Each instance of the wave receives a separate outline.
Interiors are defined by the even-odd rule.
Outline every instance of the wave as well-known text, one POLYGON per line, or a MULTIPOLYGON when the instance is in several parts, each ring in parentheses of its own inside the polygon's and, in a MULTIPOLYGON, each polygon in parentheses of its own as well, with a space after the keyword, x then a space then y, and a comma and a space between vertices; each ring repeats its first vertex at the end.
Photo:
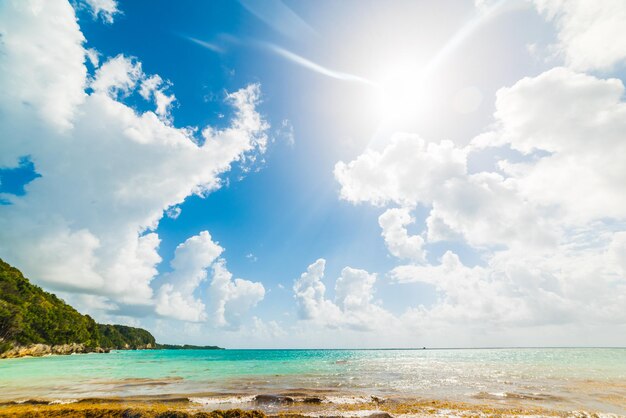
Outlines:
POLYGON ((252 395, 250 396, 236 396, 214 397, 192 397, 188 398, 189 402, 205 405, 235 404, 252 403, 256 397, 252 395))
POLYGON ((540 401, 560 401, 565 400, 561 397, 544 393, 528 393, 506 392, 480 392, 472 396, 477 399, 492 400, 505 400, 505 399, 540 401))
POLYGON ((56 399, 51 401, 47 404, 52 405, 63 405, 75 403, 77 403, 81 400, 75 399, 56 399))
POLYGON ((375 401, 375 399, 379 399, 371 396, 326 396, 323 401, 325 403, 329 403, 343 405, 350 405, 368 403, 375 401))
POLYGON ((4 402, 0 404, 7 405, 13 404, 16 405, 61 405, 77 403, 82 401, 78 399, 55 399, 51 400, 35 399, 22 399, 20 400, 16 400, 9 402, 4 402))
POLYGON ((314 395, 314 396, 299 394, 299 396, 293 395, 258 394, 256 395, 239 395, 217 396, 204 396, 188 397, 189 402, 205 405, 237 404, 274 405, 278 404, 282 405, 298 403, 309 404, 323 404, 352 405, 372 403, 383 403, 384 399, 373 396, 366 396, 334 395, 322 396, 314 395))

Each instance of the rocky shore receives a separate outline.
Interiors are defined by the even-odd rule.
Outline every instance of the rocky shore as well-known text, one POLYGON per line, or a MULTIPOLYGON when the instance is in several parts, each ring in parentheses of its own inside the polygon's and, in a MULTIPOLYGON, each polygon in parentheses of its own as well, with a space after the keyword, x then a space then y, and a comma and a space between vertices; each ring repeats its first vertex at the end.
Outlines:
MULTIPOLYGON (((73 343, 71 344, 54 345, 42 344, 32 344, 21 346, 14 346, 10 349, 1 353, 0 354, 0 359, 27 357, 39 357, 47 355, 66 355, 84 353, 107 353, 111 350, 107 348, 95 347, 89 347, 84 344, 73 343)), ((137 347, 134 349, 153 349, 154 347, 150 343, 146 345, 137 347)), ((128 347, 124 347, 124 349, 132 349, 129 345, 128 347)))

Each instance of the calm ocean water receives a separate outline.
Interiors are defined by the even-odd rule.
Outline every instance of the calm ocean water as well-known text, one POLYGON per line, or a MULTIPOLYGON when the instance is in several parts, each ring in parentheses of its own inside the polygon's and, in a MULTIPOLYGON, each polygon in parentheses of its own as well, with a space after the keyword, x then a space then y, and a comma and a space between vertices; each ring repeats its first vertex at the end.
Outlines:
POLYGON ((97 397, 183 395, 205 403, 217 402, 222 399, 245 402, 253 395, 302 392, 320 394, 332 402, 355 402, 371 396, 503 403, 511 402, 570 410, 579 409, 626 414, 626 349, 591 348, 579 349, 527 349, 371 350, 171 350, 117 351, 111 353, 0 360, 0 401, 35 399, 58 400, 97 397))

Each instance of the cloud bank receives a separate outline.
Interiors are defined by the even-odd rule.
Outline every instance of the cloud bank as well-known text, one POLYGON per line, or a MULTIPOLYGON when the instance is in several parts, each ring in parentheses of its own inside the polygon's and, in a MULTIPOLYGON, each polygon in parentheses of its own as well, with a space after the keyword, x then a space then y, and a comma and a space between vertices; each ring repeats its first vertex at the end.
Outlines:
POLYGON ((621 253, 626 219, 626 202, 624 194, 626 171, 622 162, 626 154, 624 86, 618 79, 601 79, 565 68, 555 68, 535 77, 523 79, 497 93, 494 130, 481 134, 463 148, 449 142, 428 142, 415 135, 400 134, 393 136, 382 150, 369 149, 352 161, 336 163, 335 175, 341 186, 341 197, 354 203, 365 202, 381 206, 392 206, 378 219, 390 254, 413 263, 399 265, 389 273, 390 280, 397 283, 418 282, 430 284, 438 290, 440 298, 433 306, 410 310, 407 314, 414 324, 482 324, 486 329, 501 326, 530 326, 568 323, 586 326, 611 323, 624 325, 626 317, 623 309, 626 284, 622 263, 615 254, 621 253), (471 246, 482 255, 483 265, 468 266, 450 249, 437 262, 424 265, 423 248, 442 241, 455 241, 471 246), (470 172, 468 162, 474 155, 503 147, 513 150, 512 157, 495 161, 493 170, 470 172), (418 206, 427 209, 423 235, 409 236, 404 226, 413 222, 411 211, 418 206))
MULTIPOLYGON (((10 204, 0 206, 0 255, 38 283, 51 289, 97 296, 104 307, 141 306, 156 310, 159 315, 190 321, 207 319, 204 303, 193 294, 207 276, 206 269, 212 266, 215 271, 210 292, 214 296, 215 310, 221 312, 220 326, 234 326, 246 307, 253 307, 263 296, 263 285, 228 277, 222 259, 216 260, 222 251, 206 231, 188 239, 177 248, 171 271, 159 279, 165 283, 155 292, 151 284, 158 274, 160 236, 154 231, 166 211, 176 208, 190 195, 203 195, 221 186, 220 176, 234 165, 265 151, 268 125, 255 108, 260 98, 260 85, 252 84, 225 97, 235 114, 227 127, 177 128, 170 113, 175 96, 167 92, 171 85, 159 76, 144 74, 140 60, 122 54, 106 59, 98 66, 97 51, 87 49, 73 9, 66 0, 3 2, 0 14, 1 53, 0 79, 0 167, 15 167, 23 156, 29 157, 40 177, 26 185, 26 195, 5 194, 0 197, 10 204), (146 101, 155 110, 140 112, 124 102, 133 95, 146 101), (93 76, 87 75, 86 58, 97 66, 93 76)), ((94 13, 109 22, 117 11, 115 1, 89 1, 94 13)))

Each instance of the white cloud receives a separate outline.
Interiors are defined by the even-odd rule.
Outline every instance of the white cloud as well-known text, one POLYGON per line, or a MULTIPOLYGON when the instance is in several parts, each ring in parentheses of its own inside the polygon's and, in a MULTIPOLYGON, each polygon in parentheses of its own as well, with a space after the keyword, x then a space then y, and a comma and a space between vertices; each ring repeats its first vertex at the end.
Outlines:
POLYGON ((514 85, 498 91, 493 129, 477 137, 465 148, 449 143, 428 143, 416 136, 395 135, 381 151, 369 149, 349 163, 337 163, 334 173, 341 186, 341 197, 354 203, 368 202, 374 205, 402 205, 402 209, 388 209, 379 219, 386 245, 392 255, 411 260, 411 264, 396 266, 389 275, 397 283, 421 282, 433 285, 439 291, 439 299, 431 306, 414 307, 397 320, 416 329, 431 329, 433 325, 480 328, 485 332, 493 333, 502 326, 525 327, 572 324, 590 331, 608 323, 625 324, 626 318, 623 308, 626 283, 623 259, 626 215, 626 170, 622 160, 626 156, 624 86, 618 79, 603 80, 564 68, 556 68, 534 77, 522 79, 514 85), (416 265, 422 260, 409 257, 439 240, 451 240, 470 245, 482 255, 482 264, 474 267, 465 266, 453 251, 445 253, 439 264, 416 265), (496 162, 496 167, 468 172, 468 160, 478 153, 504 146, 513 150, 508 157, 496 162), (410 209, 418 205, 429 212, 424 220, 427 240, 410 243, 406 225, 411 224, 410 209))
POLYGON ((100 53, 96 50, 93 48, 87 48, 85 52, 87 58, 93 67, 96 68, 99 66, 100 62, 100 53))
MULTIPOLYGON (((444 239, 460 235, 474 245, 504 244, 513 242, 548 243, 554 242, 553 233, 537 215, 538 209, 516 195, 516 183, 498 173, 467 174, 467 155, 471 148, 461 148, 448 141, 437 143, 427 143, 417 135, 395 134, 382 151, 367 150, 350 163, 338 162, 335 167, 335 176, 341 185, 341 197, 353 202, 369 202, 375 205, 394 203, 409 207, 419 205, 431 208, 427 225, 435 229, 426 231, 430 240, 444 239)), ((399 228, 399 219, 394 221, 394 216, 389 214, 382 216, 383 235, 392 254, 402 258, 411 258, 418 260, 424 256, 415 251, 422 246, 419 236, 410 237, 399 228)), ((402 220, 404 226, 409 221, 402 220)))
POLYGON ((223 248, 213 241, 208 231, 203 231, 199 234, 189 238, 177 247, 171 264, 173 271, 164 275, 166 283, 162 285, 156 296, 156 313, 182 320, 197 322, 206 320, 205 304, 199 299, 194 297, 194 293, 207 276, 207 270, 219 256, 223 252, 223 248))
POLYGON ((85 0, 90 7, 92 11, 94 17, 99 17, 105 22, 110 24, 113 23, 114 17, 116 14, 120 13, 116 0, 85 0))
POLYGON ((616 274, 615 266, 604 248, 592 249, 561 248, 556 251, 530 255, 522 251, 510 250, 499 252, 490 257, 487 266, 466 267, 459 259, 457 255, 449 251, 442 257, 440 264, 425 266, 406 265, 396 267, 391 273, 392 279, 400 283, 421 282, 432 284, 440 291, 441 299, 429 309, 423 307, 410 310, 406 315, 420 314, 421 322, 416 325, 426 326, 430 322, 462 325, 469 324, 492 330, 501 326, 529 327, 573 323, 585 326, 610 323, 625 323, 626 315, 621 308, 625 300, 626 283, 623 275, 616 274))
POLYGON ((385 325, 392 316, 374 301, 374 284, 376 281, 376 275, 360 269, 356 269, 349 267, 345 267, 341 272, 341 276, 336 280, 335 291, 336 302, 342 312, 342 321, 344 325, 352 329, 365 331, 379 329, 385 325))
POLYGON ((294 128, 291 122, 287 119, 283 119, 279 127, 276 131, 275 136, 283 140, 290 146, 295 146, 295 137, 294 128))
MULTIPOLYGON (((0 63, 0 107, 4 113, 26 118, 21 122, 32 124, 41 119, 52 129, 67 129, 71 127, 76 108, 85 101, 86 70, 83 64, 85 51, 82 46, 84 37, 79 28, 72 8, 67 1, 33 1, 11 0, 0 5, 0 27, 2 59, 0 63)), ((15 131, 11 135, 4 133, 2 143, 10 142, 14 149, 4 149, 0 156, 0 166, 9 166, 20 155, 24 155, 25 150, 18 144, 24 140, 15 131)))
POLYGON ((122 55, 119 55, 108 60, 99 68, 96 71, 94 79, 89 86, 95 91, 93 92, 105 94, 114 99, 127 96, 134 90, 138 82, 143 76, 141 63, 122 55))
POLYGON ((395 134, 382 152, 369 149, 350 163, 338 162, 334 170, 335 176, 341 185, 341 197, 354 203, 367 202, 380 205, 392 202, 409 206, 432 201, 435 191, 434 186, 438 187, 451 178, 464 175, 466 171, 466 158, 464 149, 456 148, 451 141, 442 141, 438 143, 428 143, 416 135, 404 134, 395 134))
POLYGON ((323 259, 318 259, 312 264, 308 266, 307 270, 294 284, 293 288, 299 311, 299 317, 306 320, 319 318, 323 316, 328 316, 332 319, 326 322, 333 323, 332 317, 339 316, 338 308, 330 301, 325 298, 326 287, 322 281, 324 274, 326 261, 323 259))
POLYGON ((168 283, 163 285, 155 296, 156 309, 156 313, 162 316, 190 322, 201 322, 207 320, 206 307, 202 301, 190 295, 186 295, 179 291, 177 291, 173 285, 168 283))
POLYGON ((424 262, 425 256, 423 247, 424 243, 424 239, 418 235, 409 236, 406 226, 415 222, 415 219, 411 217, 409 208, 395 208, 389 209, 379 217, 378 222, 382 229, 382 233, 385 243, 391 254, 399 258, 412 260, 418 262, 424 262))
POLYGON ((166 210, 166 216, 172 219, 177 219, 180 215, 182 213, 182 209, 178 206, 172 206, 166 210))
MULTIPOLYGON (((165 122, 171 122, 171 115, 170 113, 172 105, 176 99, 174 94, 166 94, 165 90, 169 88, 170 82, 164 82, 159 75, 154 75, 148 76, 143 73, 141 63, 134 59, 126 57, 123 55, 119 55, 106 61, 101 67, 96 70, 95 76, 89 86, 97 93, 103 93, 114 99, 123 98, 134 92, 137 86, 139 86, 138 92, 142 98, 148 101, 154 101, 156 108, 154 112, 159 118, 165 122)), ((86 53, 89 58, 93 55, 93 50, 87 50, 86 53)))
POLYGON ((576 70, 609 70, 618 64, 622 63, 626 57, 626 3, 620 0, 535 0, 535 4, 540 13, 545 16, 547 20, 554 22, 557 30, 558 43, 554 47, 558 53, 564 57, 567 65, 576 70))
POLYGON ((258 304, 265 297, 265 291, 264 286, 260 283, 237 278, 233 280, 233 276, 226 268, 224 259, 219 259, 213 266, 213 278, 209 288, 209 296, 211 303, 211 316, 217 326, 233 329, 238 329, 240 325, 242 317, 247 311, 258 304))
POLYGON ((511 175, 519 178, 518 186, 524 199, 534 201, 546 206, 557 206, 568 222, 578 223, 606 217, 623 219, 626 214, 626 197, 623 192, 626 170, 622 156, 626 155, 626 144, 623 133, 626 129, 626 105, 622 100, 624 89, 622 82, 616 79, 603 80, 562 68, 556 68, 534 78, 523 79, 508 89, 503 89, 498 93, 496 117, 501 125, 500 142, 506 141, 513 148, 526 153, 538 149, 552 153, 534 163, 506 164, 502 166, 511 175))
POLYGON ((380 328, 392 316, 376 303, 373 298, 376 275, 363 270, 346 267, 342 270, 341 275, 336 281, 334 302, 326 298, 326 288, 322 281, 324 276, 325 264, 325 259, 318 259, 315 263, 311 264, 303 274, 295 282, 293 288, 299 311, 299 318, 303 320, 309 320, 314 323, 329 328, 346 328, 359 331, 367 331, 380 328))
POLYGON ((611 242, 608 249, 608 253, 609 261, 610 265, 617 265, 617 271, 615 272, 623 277, 626 277, 626 231, 620 231, 622 232, 615 233, 611 242))
POLYGON ((169 95, 164 92, 169 87, 169 83, 164 83, 160 76, 154 74, 153 76, 147 77, 142 80, 139 92, 142 97, 146 100, 154 99, 156 106, 155 113, 162 119, 166 121, 170 119, 170 113, 172 104, 176 99, 174 95, 169 95))
POLYGON ((278 322, 272 320, 267 322, 256 316, 252 318, 251 334, 257 339, 268 341, 270 341, 288 336, 288 333, 282 328, 278 322))
POLYGON ((162 85, 163 81, 159 75, 152 75, 152 76, 144 78, 141 83, 140 89, 139 90, 139 94, 146 100, 150 100, 151 97, 154 91, 158 89, 162 85))
MULTIPOLYGON (((255 110, 260 97, 260 85, 251 85, 228 95, 226 99, 235 110, 231 124, 222 129, 202 127, 203 142, 196 137, 193 129, 176 128, 173 121, 165 121, 153 112, 138 113, 122 101, 135 92, 147 77, 142 71, 140 61, 120 55, 106 60, 96 72, 89 95, 85 91, 88 81, 84 63, 87 52, 83 46, 84 39, 68 1, 57 0, 41 1, 5 1, 0 16, 1 45, 0 83, 0 166, 13 167, 21 156, 30 155, 40 177, 26 186, 25 196, 3 195, 11 204, 0 206, 0 256, 38 283, 57 290, 78 291, 107 298, 112 304, 154 305, 152 282, 161 258, 157 252, 160 240, 154 230, 165 211, 181 203, 192 194, 203 194, 220 187, 220 175, 229 170, 233 163, 253 160, 256 154, 265 150, 268 125, 255 110)), ((189 295, 179 287, 189 282, 175 280, 166 294, 171 296, 170 304, 187 303, 187 299, 175 300, 177 294, 189 295)))

